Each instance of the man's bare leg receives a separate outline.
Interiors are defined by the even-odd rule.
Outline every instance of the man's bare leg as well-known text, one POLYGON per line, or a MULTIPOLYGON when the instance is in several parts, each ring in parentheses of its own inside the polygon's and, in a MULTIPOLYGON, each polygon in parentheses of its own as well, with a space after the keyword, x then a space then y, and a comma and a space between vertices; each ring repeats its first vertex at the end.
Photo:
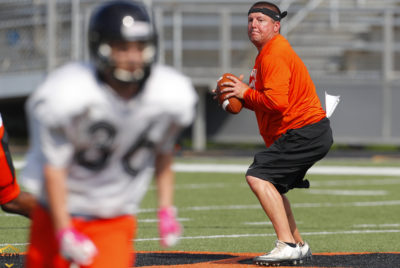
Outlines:
POLYGON ((272 223, 276 233, 278 240, 285 242, 292 243, 297 243, 293 236, 285 208, 284 203, 282 196, 276 189, 274 185, 267 181, 259 179, 255 177, 251 176, 246 176, 247 181, 250 187, 258 199, 265 212, 269 218, 272 223))
POLYGON ((297 227, 292 210, 291 209, 290 203, 287 197, 283 194, 280 196, 282 196, 283 202, 288 220, 290 227, 291 232, 294 239, 296 243, 298 243, 303 244, 303 240, 297 227))

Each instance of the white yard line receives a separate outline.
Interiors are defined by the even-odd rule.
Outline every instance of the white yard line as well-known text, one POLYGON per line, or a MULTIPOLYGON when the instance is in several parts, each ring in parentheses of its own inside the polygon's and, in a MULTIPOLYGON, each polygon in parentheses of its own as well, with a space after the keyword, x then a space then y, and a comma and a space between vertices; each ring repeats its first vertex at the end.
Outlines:
MULTIPOLYGON (((314 174, 337 175, 354 175, 377 176, 375 175, 384 176, 400 176, 400 168, 394 167, 369 167, 347 166, 313 166, 308 172, 308 174, 314 174)), ((174 166, 174 170, 178 172, 204 172, 227 173, 245 173, 249 165, 227 164, 191 164, 175 163, 174 166)))
MULTIPOLYGON (((388 233, 400 233, 400 230, 352 230, 350 231, 344 231, 324 232, 326 231, 318 232, 305 232, 301 234, 305 236, 318 235, 322 236, 327 235, 339 235, 350 234, 348 235, 355 234, 353 235, 361 234, 365 234, 388 233)), ((180 238, 184 240, 205 239, 209 239, 232 238, 255 237, 267 237, 276 236, 275 232, 268 234, 243 234, 221 235, 199 236, 185 236, 180 238)), ((158 237, 156 238, 145 238, 135 239, 135 242, 139 242, 156 241, 160 240, 158 237)))
MULTIPOLYGON (((263 221, 261 222, 243 222, 244 225, 249 225, 254 226, 263 225, 272 226, 272 223, 268 221, 263 221)), ((300 223, 296 221, 296 224, 298 224, 300 223)))
MULTIPOLYGON (((369 178, 367 179, 364 177, 363 179, 345 180, 325 180, 327 179, 317 181, 313 180, 310 181, 311 186, 314 187, 337 186, 353 186, 382 185, 400 185, 400 178, 385 178, 373 179, 369 178)), ((227 182, 205 183, 191 183, 193 184, 177 183, 174 188, 178 190, 197 189, 222 188, 231 187, 236 187, 238 186, 247 188, 249 187, 247 183, 238 181, 239 182, 227 182)), ((243 175, 243 181, 245 180, 243 175)), ((156 189, 154 186, 152 189, 156 189)))
POLYGON ((394 167, 368 167, 346 166, 314 166, 309 170, 309 174, 314 174, 337 175, 355 175, 376 176, 400 176, 400 168, 394 167))
POLYGON ((310 181, 311 186, 356 186, 375 185, 395 185, 400 184, 400 178, 375 178, 377 179, 371 178, 367 179, 364 177, 363 179, 343 180, 327 180, 313 181, 315 180, 310 181))
MULTIPOLYGON (((396 206, 400 205, 400 200, 391 200, 387 201, 374 201, 356 202, 334 203, 327 202, 325 203, 294 203, 290 205, 294 208, 310 208, 333 207, 365 207, 388 206, 396 206)), ((241 210, 256 209, 260 209, 260 204, 252 204, 250 205, 233 205, 211 206, 202 206, 184 207, 180 207, 178 211, 199 211, 222 210, 241 210)), ((150 208, 146 209, 140 209, 138 213, 152 213, 158 210, 155 208, 150 208)))
MULTIPOLYGON (((151 219, 142 219, 136 220, 140 223, 157 223, 160 221, 157 219, 153 218, 151 219)), ((177 220, 180 222, 186 222, 192 220, 188 218, 178 218, 177 220)))
POLYGON ((353 227, 358 228, 396 228, 400 227, 400 224, 398 223, 391 224, 385 223, 387 224, 357 224, 353 225, 353 227))
MULTIPOLYGON (((371 167, 349 166, 314 166, 309 170, 308 174, 315 174, 338 175, 359 175, 374 176, 378 175, 383 176, 400 176, 400 168, 394 167, 371 167)), ((175 163, 173 167, 175 171, 180 172, 203 172, 226 173, 245 173, 249 165, 229 164, 195 164, 179 163, 175 163)), ((19 169, 23 168, 25 164, 25 160, 15 160, 14 163, 15 168, 19 169)))
POLYGON ((0 247, 9 246, 9 245, 12 246, 26 246, 30 244, 28 243, 2 243, 4 244, 0 244, 0 247))
MULTIPOLYGON (((391 230, 360 230, 340 231, 326 232, 328 231, 314 232, 305 232, 301 234, 305 236, 310 236, 314 235, 318 236, 333 235, 351 235, 366 234, 389 233, 400 233, 400 230, 396 229, 391 230)), ((253 237, 271 237, 277 235, 274 233, 269 233, 267 234, 263 233, 261 234, 242 234, 220 235, 198 236, 185 236, 180 238, 183 240, 208 239, 234 238, 253 237)), ((133 241, 138 242, 157 241, 161 238, 155 237, 153 238, 142 238, 136 239, 133 241)), ((0 244, 0 248, 8 245, 15 246, 26 246, 30 243, 11 243, 9 244, 0 244)))
MULTIPOLYGON (((260 222, 243 222, 244 225, 254 225, 252 226, 265 225, 272 226, 272 222, 268 221, 262 221, 260 222)), ((298 221, 296 221, 296 224, 299 225, 303 223, 304 222, 298 221)))
POLYGON ((387 191, 381 190, 342 190, 336 189, 338 190, 332 189, 310 189, 306 190, 308 194, 325 195, 329 195, 350 196, 381 196, 386 195, 389 193, 387 191))

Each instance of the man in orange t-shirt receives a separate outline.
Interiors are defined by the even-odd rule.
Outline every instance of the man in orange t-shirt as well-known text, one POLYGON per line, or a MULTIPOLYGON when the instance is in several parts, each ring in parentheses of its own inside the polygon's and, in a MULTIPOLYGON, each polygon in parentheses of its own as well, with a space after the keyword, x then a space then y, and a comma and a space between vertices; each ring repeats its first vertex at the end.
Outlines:
POLYGON ((25 216, 29 218, 35 204, 36 204, 35 199, 31 194, 20 190, 20 188, 16 179, 14 167, 12 162, 11 155, 8 148, 8 136, 6 131, 4 127, 2 119, 0 114, 0 142, 1 140, 0 149, 0 204, 3 210, 10 213, 16 213, 25 216))
POLYGON ((222 85, 230 87, 221 92, 230 92, 225 98, 235 96, 243 100, 245 107, 255 112, 260 132, 267 147, 265 151, 255 154, 254 161, 246 173, 246 180, 272 223, 278 238, 275 249, 264 255, 255 258, 254 262, 259 265, 290 264, 298 262, 311 257, 311 251, 308 244, 304 242, 297 228, 290 205, 285 193, 294 188, 309 188, 309 182, 304 177, 308 169, 316 162, 325 156, 333 143, 331 127, 325 112, 322 108, 314 85, 304 64, 292 48, 289 43, 280 33, 280 20, 287 15, 287 11, 282 13, 277 6, 269 2, 256 2, 250 9, 248 13, 248 34, 249 38, 259 51, 248 85, 241 81, 243 75, 238 79, 230 76, 231 82, 226 82, 222 85))

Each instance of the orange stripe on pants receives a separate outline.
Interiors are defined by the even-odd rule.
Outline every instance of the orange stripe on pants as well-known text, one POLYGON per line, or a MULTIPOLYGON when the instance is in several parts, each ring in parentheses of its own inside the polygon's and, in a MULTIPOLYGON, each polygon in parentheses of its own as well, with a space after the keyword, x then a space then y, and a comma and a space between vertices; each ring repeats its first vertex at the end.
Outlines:
MULTIPOLYGON (((90 266, 81 266, 89 268, 99 268, 122 267, 120 268, 132 267, 134 262, 133 245, 133 241, 136 229, 136 219, 132 216, 120 216, 120 217, 108 219, 98 219, 89 221, 78 218, 73 218, 73 226, 80 232, 88 236, 96 246, 99 252, 90 266)), ((30 243, 26 258, 26 267, 31 268, 68 268, 70 263, 60 255, 58 244, 55 237, 55 233, 49 213, 42 207, 38 205, 33 213, 30 237, 30 243)))

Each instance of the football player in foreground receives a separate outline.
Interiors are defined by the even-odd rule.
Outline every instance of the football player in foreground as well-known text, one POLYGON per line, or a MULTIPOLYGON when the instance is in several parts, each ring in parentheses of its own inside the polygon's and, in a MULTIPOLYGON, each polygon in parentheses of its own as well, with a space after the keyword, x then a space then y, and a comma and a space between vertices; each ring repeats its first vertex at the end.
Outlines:
POLYGON ((244 107, 254 111, 256 116, 260 132, 267 148, 263 151, 256 154, 253 162, 246 174, 246 180, 272 223, 277 236, 276 247, 270 252, 255 258, 254 263, 262 265, 272 265, 301 262, 305 259, 311 257, 311 251, 309 246, 302 238, 296 224, 286 193, 293 188, 309 188, 309 182, 304 177, 308 169, 327 154, 333 142, 332 133, 329 120, 323 110, 316 92, 315 86, 304 64, 294 51, 287 40, 280 33, 281 19, 285 17, 288 12, 282 12, 275 4, 262 1, 252 5, 248 12, 248 36, 250 40, 259 51, 248 85, 244 83, 239 78, 232 77, 232 82, 226 82, 221 85, 231 87, 220 92, 230 92, 225 98, 235 96, 244 101, 244 107))
POLYGON ((157 180, 159 228, 162 246, 174 245, 182 230, 176 219, 176 211, 173 206, 173 189, 174 175, 172 169, 173 148, 180 130, 192 123, 197 96, 190 80, 171 68, 154 63, 157 49, 154 26, 144 6, 132 1, 111 1, 98 7, 91 16, 88 35, 91 64, 70 63, 52 72, 40 87, 28 100, 27 109, 30 122, 31 146, 24 175, 27 185, 34 185, 38 181, 43 182, 39 189, 39 204, 34 212, 26 263, 27 267, 67 267, 71 264, 87 267, 129 267, 133 266, 132 250, 135 228, 135 214, 153 176, 157 180))
POLYGON ((11 155, 8 146, 8 136, 5 127, 4 127, 1 115, 0 116, 0 138, 1 142, 0 149, 0 204, 3 210, 9 213, 13 213, 22 215, 29 218, 34 207, 36 203, 33 195, 27 192, 21 191, 18 183, 16 177, 15 170, 13 164, 11 155))

